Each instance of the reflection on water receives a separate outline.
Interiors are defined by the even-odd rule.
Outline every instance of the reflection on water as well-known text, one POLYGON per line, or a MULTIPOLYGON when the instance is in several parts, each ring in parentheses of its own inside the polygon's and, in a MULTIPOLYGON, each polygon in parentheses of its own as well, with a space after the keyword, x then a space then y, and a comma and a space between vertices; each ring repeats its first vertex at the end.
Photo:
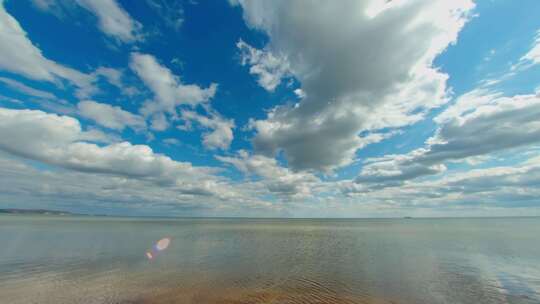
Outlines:
POLYGON ((1 215, 0 223, 0 303, 222 303, 496 303, 540 303, 540 218, 484 219, 307 220, 187 219, 140 219, 88 217, 61 217, 1 215), (167 248, 150 260, 146 255, 148 249, 166 236, 171 240, 167 248))

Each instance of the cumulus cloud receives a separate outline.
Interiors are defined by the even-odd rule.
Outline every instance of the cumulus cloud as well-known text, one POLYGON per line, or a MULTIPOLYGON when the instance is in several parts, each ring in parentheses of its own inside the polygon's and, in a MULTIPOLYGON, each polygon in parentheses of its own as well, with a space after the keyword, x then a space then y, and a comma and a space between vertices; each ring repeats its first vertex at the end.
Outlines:
POLYGON ((129 210, 133 214, 159 214, 202 215, 210 216, 221 215, 243 215, 255 212, 260 215, 277 214, 279 208, 270 203, 245 196, 236 192, 235 186, 216 179, 208 179, 192 183, 184 182, 176 185, 168 184, 157 184, 153 181, 145 179, 70 170, 56 170, 37 169, 21 161, 0 153, 0 191, 3 195, 3 199, 9 200, 14 206, 23 207, 52 208, 58 204, 59 209, 64 209, 68 206, 75 206, 79 208, 90 207, 95 210, 99 209, 101 213, 106 213, 110 210, 129 210))
MULTIPOLYGON (((159 63, 155 57, 147 54, 134 53, 131 57, 130 66, 133 70, 150 89, 154 94, 155 99, 145 102, 140 111, 142 115, 151 119, 150 128, 157 131, 164 131, 171 125, 167 115, 174 121, 181 120, 188 126, 193 122, 210 131, 203 134, 203 145, 211 149, 228 149, 233 139, 234 120, 225 119, 210 107, 207 102, 216 95, 217 83, 205 88, 192 84, 184 84, 179 77, 173 74, 171 70, 159 63), (208 115, 202 115, 193 110, 200 106, 208 115)), ((189 129, 179 125, 180 128, 189 129)))
POLYGON ((484 104, 478 106, 472 111, 460 101, 450 107, 447 111, 460 113, 452 117, 448 116, 446 110, 434 120, 441 125, 434 138, 430 140, 430 151, 422 157, 423 161, 436 162, 447 159, 458 159, 536 143, 540 140, 540 95, 518 95, 510 97, 503 96, 491 99, 484 104))
MULTIPOLYGON (((273 158, 241 151, 235 156, 216 156, 219 161, 233 166, 245 174, 247 179, 241 182, 234 182, 218 176, 215 168, 196 167, 188 163, 175 161, 168 157, 154 152, 150 147, 122 142, 107 144, 95 144, 103 135, 91 130, 83 130, 78 121, 72 117, 56 115, 34 110, 14 110, 0 108, 0 189, 5 197, 15 197, 38 201, 71 201, 79 203, 88 202, 95 206, 110 206, 110 202, 137 206, 142 203, 149 212, 160 206, 170 206, 177 210, 201 208, 213 214, 245 214, 251 210, 258 210, 264 213, 305 210, 311 208, 305 202, 309 200, 315 200, 346 215, 359 210, 402 210, 406 208, 424 209, 457 208, 476 206, 484 208, 504 208, 524 206, 539 206, 540 158, 532 157, 520 164, 452 173, 439 178, 422 181, 411 180, 396 187, 374 187, 366 182, 322 180, 310 172, 296 172, 281 165, 273 158), (53 171, 33 168, 19 159, 29 159, 66 169, 53 171), (268 201, 268 197, 275 197, 277 202, 268 201), (5 155, 13 155, 16 159, 9 159, 5 155)), ((397 176, 392 170, 400 169, 402 175, 414 176, 418 174, 415 170, 379 166, 371 171, 388 171, 386 176, 397 176)), ((421 157, 421 153, 410 157, 421 157)), ((380 164, 382 160, 372 160, 380 164)))
MULTIPOLYGON (((456 174, 431 184, 438 187, 440 193, 460 193, 464 195, 482 195, 484 204, 486 200, 492 201, 495 200, 499 204, 503 204, 509 207, 518 207, 525 198, 537 205, 540 205, 538 186, 540 185, 540 158, 535 157, 515 166, 504 166, 472 170, 466 173, 456 174), (511 203, 504 200, 511 197, 511 203)), ((469 200, 472 204, 474 200, 469 200)), ((482 202, 482 199, 478 201, 482 202)))
POLYGON ((187 110, 183 110, 181 113, 181 118, 188 122, 194 122, 206 129, 212 130, 203 134, 203 143, 207 148, 214 149, 219 148, 224 150, 228 149, 233 139, 233 132, 232 130, 235 126, 233 120, 227 120, 215 113, 211 113, 209 117, 201 115, 196 112, 187 110))
POLYGON ((207 88, 202 88, 193 84, 184 84, 179 77, 173 74, 170 69, 160 64, 154 56, 146 54, 136 53, 132 53, 130 60, 130 67, 149 88, 155 94, 155 100, 149 101, 145 103, 141 111, 145 116, 149 116, 158 113, 166 112, 172 115, 176 115, 176 108, 181 105, 187 105, 194 106, 206 102, 214 96, 217 88, 217 84, 212 84, 207 88))
POLYGON ((463 95, 457 99, 455 103, 433 119, 439 124, 435 135, 426 142, 426 146, 403 155, 390 155, 380 158, 368 160, 360 175, 356 181, 360 183, 389 183, 400 182, 421 176, 439 173, 445 170, 444 162, 460 160, 465 160, 472 157, 485 156, 493 153, 540 143, 540 97, 536 95, 518 95, 510 97, 503 96, 499 93, 482 90, 476 90, 463 95))
POLYGON ((46 154, 48 150, 53 152, 69 143, 81 140, 94 140, 88 133, 83 131, 79 123, 76 119, 66 116, 61 116, 54 114, 49 114, 42 111, 32 110, 15 110, 0 108, 0 115, 1 119, 0 126, 2 141, 1 145, 3 150, 24 156, 31 156, 38 159, 40 155, 46 154))
POLYGON ((306 96, 296 105, 279 106, 273 109, 264 120, 253 121, 251 126, 258 132, 252 142, 259 152, 270 155, 283 151, 290 165, 297 169, 330 169, 348 164, 353 160, 356 150, 363 146, 358 133, 387 128, 396 128, 421 120, 427 111, 448 101, 445 82, 448 77, 433 67, 433 59, 456 40, 458 33, 467 20, 468 12, 475 6, 470 0, 450 1, 418 1, 350 1, 345 4, 325 1, 308 3, 285 1, 270 2, 260 1, 236 1, 242 6, 244 19, 250 27, 266 32, 271 40, 265 49, 275 54, 282 54, 287 58, 291 74, 298 79, 306 96))
POLYGON ((137 131, 140 131, 146 129, 146 124, 144 118, 140 116, 124 110, 117 106, 111 106, 111 105, 90 100, 85 100, 78 103, 78 113, 83 117, 90 119, 107 128, 122 131, 124 128, 129 127, 137 131))
POLYGON ((176 161, 167 156, 154 152, 148 145, 134 145, 126 141, 109 143, 104 140, 104 134, 94 130, 83 130, 78 120, 72 117, 46 113, 38 110, 17 110, 0 108, 0 189, 6 198, 10 195, 17 198, 59 201, 68 200, 98 204, 102 202, 120 202, 132 204, 147 204, 145 209, 151 211, 153 205, 162 206, 172 205, 180 208, 185 205, 220 214, 239 214, 234 212, 254 210, 269 212, 279 210, 278 206, 260 198, 256 188, 244 187, 217 175, 219 169, 208 167, 197 167, 187 162, 176 161), (24 158, 50 165, 40 170, 23 163, 24 158), (50 166, 57 167, 53 172, 46 168, 50 166))
POLYGON ((150 123, 150 128, 155 131, 163 131, 169 128, 169 122, 166 117, 165 114, 161 113, 157 113, 152 116, 150 123))
POLYGON ((449 173, 439 178, 422 181, 410 181, 402 184, 398 187, 371 187, 365 184, 344 181, 337 184, 342 194, 354 201, 361 199, 363 203, 380 209, 413 212, 423 210, 431 214, 445 214, 470 215, 479 211, 484 215, 501 210, 499 214, 510 214, 509 208, 515 209, 524 208, 524 214, 528 214, 532 211, 531 207, 540 207, 539 193, 540 177, 540 158, 536 156, 516 164, 449 173))
POLYGON ((403 181, 427 175, 431 175, 444 172, 447 168, 442 164, 425 164, 415 162, 415 158, 426 152, 422 148, 405 155, 388 155, 384 157, 368 159, 365 163, 361 173, 355 180, 358 183, 370 185, 372 187, 395 186, 401 185, 403 181))
POLYGON ((2 42, 0 45, 0 69, 19 74, 31 79, 58 83, 58 80, 64 79, 69 81, 78 87, 78 96, 82 97, 89 96, 97 90, 93 84, 94 78, 90 75, 81 72, 57 63, 45 57, 42 53, 29 39, 26 32, 22 28, 15 18, 12 17, 5 9, 3 0, 0 3, 0 39, 2 42))
POLYGON ((103 146, 92 143, 98 139, 93 132, 83 131, 78 120, 68 116, 61 116, 34 110, 13 110, 0 108, 0 149, 11 154, 83 172, 101 173, 152 180, 158 183, 178 183, 180 178, 201 177, 208 175, 212 170, 204 168, 196 168, 187 163, 174 161, 168 157, 154 152, 148 145, 133 145, 128 142, 121 142, 103 146))
MULTIPOLYGON (((540 94, 509 96, 487 89, 495 83, 484 81, 484 87, 461 96, 434 118, 438 130, 423 146, 405 154, 394 154, 363 160, 359 176, 343 181, 339 175, 318 175, 359 160, 360 149, 401 133, 401 128, 424 119, 431 110, 449 102, 450 93, 446 86, 447 76, 433 64, 435 58, 456 40, 474 5, 470 0, 444 1, 415 0, 407 1, 366 0, 345 2, 233 1, 242 6, 245 24, 268 35, 268 44, 258 49, 242 40, 237 41, 240 62, 264 90, 272 92, 286 79, 295 78, 302 86, 293 88, 298 100, 270 109, 264 119, 250 119, 248 127, 256 132, 252 141, 256 151, 222 152, 221 167, 202 167, 158 153, 148 145, 137 145, 121 139, 118 132, 127 129, 164 131, 172 127, 187 131, 199 130, 204 148, 228 150, 233 142, 235 122, 215 112, 210 102, 216 94, 217 84, 191 84, 152 55, 134 52, 129 59, 129 67, 149 90, 150 98, 143 102, 137 114, 120 107, 91 100, 99 80, 105 80, 128 95, 136 91, 126 85, 123 69, 102 66, 86 74, 48 59, 4 7, 0 0, 0 69, 9 73, 0 78, 0 85, 30 96, 24 102, 2 95, 1 100, 19 104, 38 103, 43 108, 94 121, 101 129, 82 126, 76 118, 32 110, 0 109, 0 190, 3 200, 14 201, 91 203, 94 208, 114 203, 129 205, 147 210, 185 210, 206 215, 248 215, 251 209, 264 216, 307 210, 313 215, 369 215, 373 212, 392 210, 403 216, 403 210, 477 208, 540 207, 540 159, 534 147, 540 143, 540 94), (11 79, 10 72, 35 80, 51 82, 60 87, 69 83, 77 87, 79 103, 61 105, 55 94, 34 88, 32 82, 11 79), (494 163, 502 153, 519 155, 499 163, 498 167, 453 170, 450 162, 468 162, 473 166, 488 159, 494 163), (231 166, 244 174, 244 178, 232 179, 222 172, 231 166), (285 156, 283 162, 276 160, 275 155, 285 156)), ((61 7, 94 13, 101 31, 119 41, 130 43, 142 40, 140 24, 132 19, 116 0, 96 1, 32 0, 41 8, 51 10, 61 7)), ((166 0, 146 0, 174 31, 182 25, 183 12, 169 10, 173 3, 166 0)), ((161 148, 180 151, 188 146, 168 132, 163 134, 161 148)), ((533 45, 516 66, 527 67, 538 63, 537 36, 533 45)))
POLYGON ((303 198, 311 196, 313 187, 321 180, 311 173, 303 172, 294 172, 287 168, 280 166, 274 158, 270 158, 262 155, 252 155, 241 149, 236 157, 220 156, 216 156, 217 159, 224 163, 230 164, 248 176, 253 176, 263 178, 255 183, 257 186, 265 188, 268 192, 288 199, 295 198, 303 198))
POLYGON ((286 58, 278 56, 276 56, 269 51, 256 49, 242 40, 239 40, 236 45, 240 52, 241 60, 241 64, 250 66, 249 73, 258 77, 257 81, 259 85, 268 91, 273 92, 277 86, 281 83, 282 78, 286 77, 289 72, 289 67, 286 58))

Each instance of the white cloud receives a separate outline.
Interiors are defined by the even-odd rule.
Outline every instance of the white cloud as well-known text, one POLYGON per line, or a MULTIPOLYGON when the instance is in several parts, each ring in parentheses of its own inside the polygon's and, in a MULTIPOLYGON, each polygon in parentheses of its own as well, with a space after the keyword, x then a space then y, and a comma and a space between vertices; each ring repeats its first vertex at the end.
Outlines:
POLYGON ((299 98, 301 98, 299 99, 305 98, 305 93, 302 89, 298 88, 299 89, 295 89, 294 92, 297 96, 299 98))
POLYGON ((161 214, 165 212, 169 215, 204 215, 209 216, 222 215, 245 215, 254 212, 259 215, 277 214, 278 208, 272 204, 264 201, 249 198, 242 194, 237 192, 238 188, 217 179, 208 178, 193 182, 186 181, 176 184, 159 184, 154 181, 145 179, 70 170, 58 170, 36 169, 20 160, 12 158, 0 152, 0 190, 3 199, 9 200, 12 206, 21 207, 54 208, 57 204, 61 210, 69 206, 75 209, 87 206, 93 209, 99 209, 101 213, 107 213, 111 210, 116 211, 129 209, 131 214, 161 214))
POLYGON ((58 83, 58 79, 67 79, 78 87, 78 96, 83 97, 88 96, 95 92, 96 88, 92 84, 94 80, 92 76, 62 65, 55 62, 44 57, 40 49, 35 46, 29 39, 26 32, 23 30, 17 20, 7 13, 4 6, 4 1, 0 1, 0 42, 0 69, 19 74, 31 79, 53 82, 58 83))
POLYGON ((528 63, 529 66, 532 65, 540 64, 540 30, 538 30, 536 36, 535 40, 532 47, 531 48, 520 60, 522 62, 528 63))
MULTIPOLYGON (((195 167, 188 163, 175 161, 166 156, 154 152, 147 145, 134 145, 126 142, 98 145, 91 142, 98 140, 103 141, 103 135, 93 130, 83 131, 77 119, 33 110, 12 110, 0 108, 0 191, 7 197, 18 198, 17 203, 32 201, 37 203, 52 202, 91 203, 94 207, 101 206, 109 207, 111 203, 138 206, 149 212, 161 206, 169 206, 176 210, 197 210, 208 215, 243 214, 258 210, 265 216, 270 212, 306 212, 314 208, 321 214, 361 215, 388 210, 401 215, 404 207, 411 211, 428 209, 434 212, 443 208, 462 208, 478 206, 482 208, 510 208, 524 206, 538 206, 538 186, 540 182, 540 158, 533 157, 517 165, 454 173, 435 180, 401 183, 399 187, 376 187, 365 183, 322 181, 315 175, 306 171, 296 172, 282 166, 273 158, 241 151, 235 156, 217 156, 218 160, 232 165, 246 174, 247 181, 235 182, 217 176, 215 168, 195 167), (20 162, 20 158, 35 160, 68 170, 35 169, 20 162), (16 159, 6 159, 4 152, 19 157, 16 159), (275 197, 278 202, 270 203, 268 197, 275 197)), ((392 170, 400 169, 403 174, 416 174, 409 167, 402 169, 399 164, 394 167, 377 168, 389 172, 388 176, 395 175, 392 170)), ((382 160, 371 160, 380 164, 382 160)))
POLYGON ((144 118, 138 115, 126 111, 117 106, 113 106, 104 103, 100 103, 90 100, 86 100, 78 103, 78 113, 84 117, 90 119, 103 126, 112 129, 118 130, 120 131, 127 127, 129 127, 135 130, 140 131, 146 129, 146 124, 144 118))
POLYGON ((305 172, 294 172, 287 168, 280 166, 275 159, 259 155, 251 155, 244 150, 240 150, 237 157, 216 156, 217 159, 224 163, 230 164, 248 176, 257 176, 263 179, 255 182, 255 186, 261 187, 265 188, 268 192, 285 198, 289 200, 295 198, 304 198, 312 195, 312 190, 314 185, 321 181, 313 174, 305 172))
MULTIPOLYGON (((76 118, 37 111, 0 109, 0 192, 20 201, 91 203, 95 206, 104 206, 110 202, 135 205, 149 211, 155 206, 200 212, 210 215, 241 214, 247 210, 281 211, 310 210, 316 215, 329 215, 336 209, 343 215, 367 215, 363 210, 405 210, 478 207, 483 208, 540 207, 540 159, 536 156, 516 165, 506 160, 498 167, 465 171, 447 169, 448 162, 469 162, 471 166, 493 161, 502 153, 519 154, 516 159, 538 154, 537 150, 525 155, 522 150, 540 144, 540 94, 509 96, 483 88, 463 95, 434 119, 439 129, 422 147, 406 154, 386 156, 364 160, 360 175, 352 180, 333 181, 337 176, 319 177, 317 170, 329 171, 357 160, 358 150, 400 133, 398 129, 424 119, 429 110, 448 102, 447 76, 433 65, 433 60, 455 40, 473 6, 472 1, 384 0, 337 3, 331 2, 242 2, 246 24, 269 35, 269 43, 259 50, 240 40, 237 44, 242 62, 262 87, 274 91, 286 77, 295 77, 302 86, 294 89, 300 102, 272 108, 265 119, 250 121, 249 126, 257 132, 253 140, 256 151, 215 157, 224 164, 233 166, 245 174, 244 180, 233 180, 217 172, 224 168, 198 167, 156 152, 149 145, 137 145, 122 140, 116 132, 106 133, 98 129, 84 128, 76 118), (273 158, 283 152, 286 165, 273 158)), ((76 108, 59 109, 55 94, 34 88, 27 83, 0 76, 0 84, 32 97, 24 102, 0 96, 5 101, 26 104, 37 99, 42 107, 85 117, 106 128, 120 131, 126 129, 163 131, 173 126, 189 131, 201 131, 202 144, 209 149, 230 149, 235 123, 212 109, 209 101, 216 95, 217 85, 190 84, 150 54, 132 53, 129 66, 153 94, 136 115, 119 107, 82 98, 76 108)), ((96 91, 94 84, 101 77, 127 93, 122 69, 103 67, 86 74, 47 59, 3 6, 0 10, 0 39, 0 69, 36 80, 63 85, 68 81, 79 88, 79 96, 89 95, 96 91)), ((141 39, 140 25, 132 20, 116 1, 80 1, 65 5, 83 6, 95 14, 103 32, 121 41, 132 42, 141 39), (116 5, 117 9, 105 10, 103 5, 116 5)), ((170 137, 162 140, 169 150, 181 150, 190 146, 170 137)), ((537 63, 536 43, 520 61, 537 63)), ((33 0, 47 9, 57 0, 33 0)), ((161 14, 169 1, 147 0, 158 5, 161 14)), ((181 19, 170 20, 173 29, 180 27, 181 19)))
POLYGON ((150 127, 152 130, 159 131, 163 131, 169 128, 169 123, 164 113, 158 113, 153 115, 151 120, 150 123, 150 127))
POLYGON ((147 145, 133 145, 128 142, 121 142, 103 146, 97 145, 91 142, 96 140, 96 133, 83 131, 78 120, 67 116, 60 116, 35 110, 13 110, 0 108, 0 149, 14 155, 36 160, 66 168, 84 172, 102 173, 149 180, 159 183, 181 183, 183 179, 190 179, 208 176, 213 170, 204 167, 196 168, 187 163, 175 161, 166 156, 156 153, 147 145))
POLYGON ((252 142, 258 151, 270 155, 282 150, 292 168, 326 170, 351 163, 362 142, 357 135, 362 132, 386 128, 396 128, 416 122, 423 118, 428 110, 447 102, 446 82, 447 76, 433 67, 433 59, 456 40, 458 33, 467 20, 467 14, 475 6, 470 0, 450 1, 429 1, 417 0, 385 2, 378 10, 373 8, 374 1, 322 2, 260 1, 237 1, 243 7, 244 19, 250 27, 266 32, 270 39, 267 49, 288 59, 291 74, 300 82, 306 95, 297 105, 275 107, 265 120, 252 121, 251 126, 258 132, 252 142))
POLYGON ((289 75, 289 67, 286 58, 278 56, 276 56, 267 50, 260 50, 253 47, 242 40, 239 40, 236 45, 240 51, 241 61, 241 65, 250 65, 250 74, 257 76, 259 85, 268 91, 273 92, 277 86, 281 83, 281 79, 289 75))
MULTIPOLYGON (((65 100, 57 98, 55 95, 49 92, 33 88, 21 82, 11 79, 3 77, 0 77, 0 82, 4 84, 12 89, 29 96, 34 98, 25 99, 27 103, 35 103, 40 105, 44 109, 58 113, 67 114, 72 114, 75 112, 75 108, 65 100)), ((10 101, 14 101, 14 98, 4 98, 5 100, 10 101)), ((18 101, 19 104, 25 104, 21 101, 18 101)))
POLYGON ((392 185, 421 176, 435 174, 445 171, 444 163, 448 161, 467 160, 473 157, 485 157, 493 153, 532 145, 540 143, 540 97, 536 95, 518 95, 511 97, 505 97, 499 93, 482 90, 476 90, 463 95, 457 99, 455 103, 433 119, 439 124, 435 135, 426 142, 426 146, 404 155, 390 155, 380 158, 368 160, 356 182, 361 183, 372 183, 382 185, 388 183, 392 185))
POLYGON ((0 145, 3 150, 26 157, 41 158, 49 153, 53 154, 56 152, 62 153, 62 148, 70 143, 82 140, 88 140, 88 134, 83 131, 79 123, 76 119, 66 116, 60 116, 35 110, 13 110, 0 108, 0 145))
POLYGON ((236 184, 218 175, 219 169, 208 167, 196 167, 187 162, 176 161, 167 156, 154 152, 148 145, 134 145, 128 142, 116 142, 107 144, 109 138, 101 132, 94 130, 83 130, 77 119, 36 110, 17 110, 0 108, 0 190, 5 196, 12 195, 18 200, 37 199, 40 203, 44 201, 72 200, 78 203, 87 201, 97 204, 108 202, 123 202, 131 204, 145 204, 145 210, 152 210, 152 206, 169 205, 182 209, 183 205, 197 210, 202 209, 220 214, 239 214, 249 210, 270 211, 280 209, 272 203, 258 198, 259 194, 255 189, 236 184), (43 169, 38 170, 21 163, 22 158, 49 164, 43 169), (6 160, 6 155, 10 155, 15 158, 6 160), (53 170, 46 169, 51 166, 57 167, 53 170), (107 143, 98 145, 96 141, 107 143))
POLYGON ((166 138, 161 141, 167 145, 172 146, 177 146, 181 144, 181 143, 178 139, 174 138, 166 138))
POLYGON ((438 174, 446 171, 446 167, 442 164, 424 164, 415 161, 417 157, 426 153, 426 149, 419 149, 404 155, 388 155, 383 157, 367 159, 360 174, 355 180, 357 183, 376 188, 390 186, 397 186, 402 185, 403 181, 417 178, 422 176, 438 174))
POLYGON ((483 169, 472 170, 467 172, 454 174, 446 177, 438 181, 424 184, 439 187, 439 191, 445 193, 453 193, 460 192, 464 194, 472 194, 476 195, 481 194, 487 199, 492 200, 497 200, 502 204, 506 204, 511 207, 514 204, 519 205, 519 200, 524 198, 525 195, 536 204, 540 204, 538 197, 538 190, 537 186, 540 185, 540 157, 534 157, 513 166, 500 166, 483 169), (505 199, 513 196, 513 202, 504 202, 505 199))
POLYGON ((196 85, 190 84, 184 84, 179 77, 173 74, 170 69, 160 64, 154 56, 146 54, 134 53, 131 55, 130 66, 143 82, 151 89, 155 96, 155 100, 145 103, 141 111, 145 116, 149 116, 155 113, 166 112, 172 115, 176 115, 176 108, 181 105, 187 105, 194 106, 206 102, 214 96, 217 88, 217 84, 212 84, 207 88, 202 88, 196 85))
MULTIPOLYGON (((517 95, 510 97, 498 97, 491 99, 486 99, 484 104, 479 105, 472 110, 466 108, 453 117, 449 118, 445 111, 434 120, 441 125, 434 138, 429 141, 429 152, 421 158, 423 162, 436 162, 447 159, 458 159, 531 144, 540 142, 540 97, 536 95, 517 95)), ((454 107, 460 108, 461 104, 459 100, 454 106, 450 107, 447 111, 454 111, 454 107)))
POLYGON ((56 99, 56 96, 52 93, 36 89, 28 86, 18 81, 11 79, 3 77, 0 77, 0 82, 4 83, 4 84, 13 89, 23 93, 27 95, 41 98, 50 99, 56 99))
POLYGON ((137 21, 133 19, 129 15, 116 0, 32 0, 34 5, 41 10, 50 12, 54 14, 58 17, 64 17, 68 11, 72 11, 80 7, 86 10, 97 18, 99 29, 105 34, 123 42, 131 42, 138 41, 143 39, 142 30, 142 25, 137 21))
POLYGON ((170 69, 160 64, 155 57, 147 54, 134 53, 131 57, 130 66, 133 70, 150 89, 154 94, 154 100, 146 101, 140 110, 142 115, 151 119, 151 129, 158 131, 166 130, 171 124, 166 115, 171 116, 171 120, 184 120, 184 123, 196 122, 205 129, 212 130, 203 134, 203 144, 208 148, 213 149, 217 148, 224 149, 228 149, 233 139, 233 135, 234 121, 225 119, 213 110, 207 103, 215 95, 217 88, 217 84, 212 84, 207 88, 202 88, 193 84, 184 84, 179 77, 173 74, 170 69), (193 111, 197 106, 202 106, 208 113, 207 117, 193 111))
POLYGON ((207 148, 212 149, 220 148, 224 150, 228 149, 233 139, 233 132, 232 130, 235 126, 233 120, 227 120, 215 113, 210 113, 210 116, 203 116, 193 111, 183 110, 181 113, 181 118, 186 121, 191 122, 191 121, 195 122, 204 128, 212 131, 203 134, 203 143, 207 148))
POLYGON ((114 0, 76 0, 79 5, 89 11, 97 17, 100 30, 108 35, 116 38, 124 42, 131 42, 142 39, 140 33, 142 27, 140 23, 132 19, 126 11, 114 0))
POLYGON ((481 106, 486 105, 493 104, 495 100, 503 95, 499 92, 494 92, 487 89, 476 89, 459 96, 454 102, 454 103, 447 108, 434 119, 435 123, 441 124, 450 121, 459 117, 465 113, 471 113, 477 108, 481 106))
POLYGON ((345 181, 338 184, 342 192, 352 201, 362 201, 364 206, 370 205, 374 208, 391 210, 396 214, 424 212, 428 215, 444 215, 455 214, 460 216, 476 214, 480 215, 495 214, 501 215, 518 214, 509 209, 521 209, 522 215, 531 215, 539 211, 540 203, 539 197, 540 173, 540 158, 536 156, 517 164, 449 173, 438 178, 424 181, 411 181, 395 184, 399 187, 375 187, 364 184, 352 183, 345 181))
POLYGON ((101 76, 105 78, 110 83, 115 86, 119 88, 123 88, 122 77, 122 72, 119 70, 113 68, 107 67, 98 67, 94 72, 95 75, 101 76))

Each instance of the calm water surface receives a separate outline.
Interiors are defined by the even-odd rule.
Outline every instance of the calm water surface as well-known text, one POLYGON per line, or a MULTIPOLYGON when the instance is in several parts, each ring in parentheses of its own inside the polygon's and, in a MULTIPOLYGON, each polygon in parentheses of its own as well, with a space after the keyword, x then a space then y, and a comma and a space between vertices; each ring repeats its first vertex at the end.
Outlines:
POLYGON ((430 303, 540 303, 540 218, 340 220, 260 220, 238 219, 148 219, 93 217, 71 217, 0 215, 0 303, 120 303, 236 303, 430 303), (155 241, 170 236, 172 244, 151 261, 144 254, 155 241))

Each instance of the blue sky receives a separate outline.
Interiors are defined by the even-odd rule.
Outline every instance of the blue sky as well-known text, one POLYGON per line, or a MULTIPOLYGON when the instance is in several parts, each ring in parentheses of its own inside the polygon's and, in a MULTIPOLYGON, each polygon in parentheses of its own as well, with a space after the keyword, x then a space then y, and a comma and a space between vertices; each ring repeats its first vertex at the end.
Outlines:
POLYGON ((540 21, 538 1, 523 1, 518 4, 507 1, 349 1, 345 3, 290 1, 183 1, 161 0, 131 1, 4 0, 0 7, 0 162, 0 207, 60 209, 79 212, 133 215, 309 217, 463 216, 540 215, 540 119, 540 21))

